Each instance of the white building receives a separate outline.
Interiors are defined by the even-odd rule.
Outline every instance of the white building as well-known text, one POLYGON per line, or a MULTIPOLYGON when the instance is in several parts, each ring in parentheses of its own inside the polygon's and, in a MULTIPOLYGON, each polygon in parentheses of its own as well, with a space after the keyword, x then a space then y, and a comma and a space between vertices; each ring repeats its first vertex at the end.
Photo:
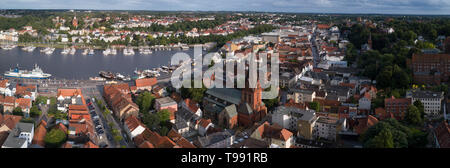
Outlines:
POLYGON ((421 101, 424 107, 424 110, 427 115, 438 115, 440 112, 442 107, 441 106, 441 102, 442 102, 444 98, 444 94, 443 92, 423 91, 417 90, 415 91, 409 91, 406 96, 407 98, 411 98, 412 102, 412 105, 415 101, 419 100, 421 101))
POLYGON ((15 127, 9 134, 2 146, 2 148, 28 148, 28 147, 32 142, 33 136, 34 138, 34 124, 30 123, 26 123, 18 122, 15 127))
POLYGON ((298 122, 299 120, 306 121, 311 121, 316 119, 315 111, 313 110, 303 110, 295 107, 291 107, 279 106, 273 111, 272 118, 272 122, 277 124, 281 126, 286 129, 290 130, 297 131, 298 127, 298 122))
POLYGON ((346 120, 345 118, 339 119, 327 117, 324 117, 320 116, 316 122, 314 128, 313 135, 316 139, 319 138, 335 141, 338 134, 341 130, 345 130, 346 128, 346 120))
POLYGON ((145 130, 145 126, 135 117, 133 116, 129 116, 125 121, 125 125, 124 129, 127 133, 130 138, 132 139, 137 136, 141 134, 145 130))

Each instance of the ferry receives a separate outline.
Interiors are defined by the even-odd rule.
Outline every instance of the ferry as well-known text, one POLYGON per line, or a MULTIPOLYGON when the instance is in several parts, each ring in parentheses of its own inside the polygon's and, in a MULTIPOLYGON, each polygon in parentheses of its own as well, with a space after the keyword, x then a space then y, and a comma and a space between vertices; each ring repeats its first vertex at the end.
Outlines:
POLYGON ((37 64, 35 64, 34 69, 30 71, 26 70, 19 70, 18 66, 12 70, 11 68, 10 70, 5 72, 4 75, 6 77, 22 78, 33 79, 47 79, 51 77, 51 74, 45 73, 40 68, 37 64))

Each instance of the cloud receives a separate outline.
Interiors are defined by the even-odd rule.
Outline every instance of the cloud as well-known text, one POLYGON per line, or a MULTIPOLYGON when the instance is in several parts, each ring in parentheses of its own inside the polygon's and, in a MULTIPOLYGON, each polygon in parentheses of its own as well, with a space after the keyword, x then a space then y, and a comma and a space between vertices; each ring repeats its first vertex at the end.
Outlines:
POLYGON ((404 14, 450 14, 450 0, 125 0, 41 0, 0 0, 0 8, 5 9, 94 9, 117 10, 176 10, 227 11, 248 11, 289 12, 297 12, 308 13, 312 12, 341 13, 381 13, 404 14))

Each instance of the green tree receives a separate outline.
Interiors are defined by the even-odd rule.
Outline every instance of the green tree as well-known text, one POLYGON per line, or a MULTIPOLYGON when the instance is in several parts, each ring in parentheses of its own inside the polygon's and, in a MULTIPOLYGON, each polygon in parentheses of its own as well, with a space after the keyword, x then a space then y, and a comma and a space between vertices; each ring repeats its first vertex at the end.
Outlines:
POLYGON ((158 115, 154 114, 144 114, 143 120, 142 118, 144 124, 149 128, 153 130, 158 129, 160 124, 160 117, 159 119, 158 115))
POLYGON ((13 109, 13 115, 23 116, 24 115, 22 109, 19 107, 17 107, 13 109))
POLYGON ((171 115, 169 111, 170 110, 164 109, 156 113, 161 123, 168 122, 170 119, 170 115, 171 115))
POLYGON ((320 110, 320 103, 318 102, 310 102, 309 105, 309 107, 317 112, 321 111, 320 110))
POLYGON ((424 118, 425 114, 424 110, 424 106, 420 100, 416 100, 413 104, 416 108, 417 107, 420 113, 422 118, 424 118))
POLYGON ((46 135, 44 139, 47 148, 48 147, 53 148, 57 148, 61 146, 66 140, 67 136, 66 133, 59 129, 55 129, 57 128, 53 129, 48 133, 46 135))
POLYGON ((150 92, 146 91, 142 93, 137 97, 136 102, 140 109, 140 112, 145 114, 146 113, 151 109, 152 109, 153 103, 155 99, 155 98, 150 92))
POLYGON ((423 120, 421 116, 421 114, 419 110, 416 106, 412 105, 410 105, 407 110, 406 114, 405 115, 405 122, 408 124, 416 126, 421 126, 423 122, 423 120))
POLYGON ((32 106, 31 110, 30 108, 30 113, 31 117, 37 117, 41 115, 41 112, 38 107, 34 105, 35 106, 32 106))
POLYGON ((393 136, 391 132, 388 128, 383 128, 373 139, 369 140, 367 144, 365 144, 367 147, 372 148, 394 148, 393 136))

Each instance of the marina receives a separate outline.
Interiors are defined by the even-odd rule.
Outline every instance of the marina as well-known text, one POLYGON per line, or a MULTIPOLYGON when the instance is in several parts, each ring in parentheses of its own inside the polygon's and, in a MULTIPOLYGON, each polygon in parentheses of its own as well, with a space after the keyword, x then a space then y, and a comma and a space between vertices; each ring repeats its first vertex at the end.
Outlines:
MULTIPOLYGON (((10 50, 0 50, 0 71, 2 74, 18 64, 19 64, 21 68, 31 70, 35 64, 39 65, 45 73, 52 74, 52 78, 77 79, 82 80, 88 80, 92 77, 99 77, 99 72, 102 71, 112 72, 115 76, 117 72, 125 77, 135 78, 150 77, 164 76, 168 74, 169 70, 162 68, 162 66, 168 67, 169 62, 174 54, 178 52, 183 52, 193 57, 193 48, 186 50, 170 50, 168 49, 164 50, 152 51, 152 54, 148 54, 137 52, 133 55, 124 55, 123 52, 117 52, 118 49, 110 48, 108 55, 104 55, 106 50, 95 50, 91 48, 88 53, 84 56, 84 49, 76 49, 81 51, 79 52, 75 52, 72 56, 70 53, 66 54, 62 54, 64 49, 56 49, 51 47, 43 48, 36 48, 31 51, 27 51, 21 47, 16 47, 10 50), (136 70, 144 72, 143 74, 135 74, 136 70), (161 68, 159 72, 155 73, 160 68, 161 68), (117 54, 114 55, 114 49, 117 54)), ((65 47, 71 50, 71 47, 65 47)), ((151 46, 147 49, 151 50, 151 46)))

